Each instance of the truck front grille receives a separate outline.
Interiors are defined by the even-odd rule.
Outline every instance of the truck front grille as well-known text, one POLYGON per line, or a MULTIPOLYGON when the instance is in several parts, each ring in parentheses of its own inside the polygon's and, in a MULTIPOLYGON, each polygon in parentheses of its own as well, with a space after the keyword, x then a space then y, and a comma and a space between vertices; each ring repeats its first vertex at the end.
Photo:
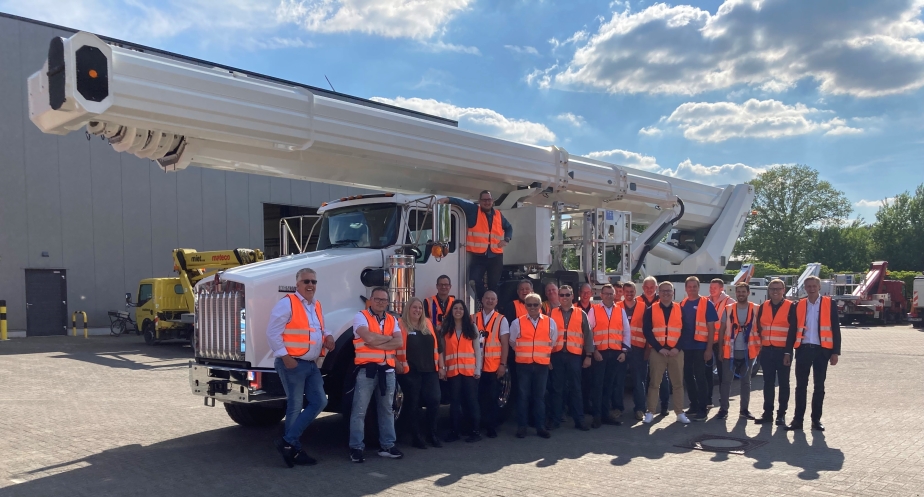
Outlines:
POLYGON ((245 361, 242 328, 244 301, 244 293, 242 287, 240 290, 211 292, 205 289, 198 291, 196 307, 195 351, 196 357, 236 361, 245 361))

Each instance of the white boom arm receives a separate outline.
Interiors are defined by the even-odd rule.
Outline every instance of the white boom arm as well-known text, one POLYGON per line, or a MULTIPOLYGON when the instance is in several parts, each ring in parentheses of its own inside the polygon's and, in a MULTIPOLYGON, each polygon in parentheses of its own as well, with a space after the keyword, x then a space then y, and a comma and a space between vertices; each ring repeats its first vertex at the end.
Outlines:
MULTIPOLYGON (((439 123, 313 94, 308 89, 107 44, 92 34, 80 32, 67 39, 53 38, 45 66, 29 78, 30 119, 45 133, 64 134, 86 126, 89 132, 107 137, 116 150, 155 160, 166 170, 179 170, 191 165, 409 193, 430 193, 474 198, 483 189, 499 194, 537 185, 541 194, 525 198, 524 202, 545 205, 557 200, 587 208, 601 207, 632 212, 634 222, 653 225, 681 209, 678 197, 683 199, 683 215, 672 227, 688 230, 709 229, 708 237, 723 238, 709 249, 710 266, 723 266, 750 208, 754 190, 748 185, 715 187, 618 166, 584 157, 571 156, 562 148, 532 146, 486 136, 439 123)), ((639 237, 639 243, 657 244, 658 240, 639 237)))

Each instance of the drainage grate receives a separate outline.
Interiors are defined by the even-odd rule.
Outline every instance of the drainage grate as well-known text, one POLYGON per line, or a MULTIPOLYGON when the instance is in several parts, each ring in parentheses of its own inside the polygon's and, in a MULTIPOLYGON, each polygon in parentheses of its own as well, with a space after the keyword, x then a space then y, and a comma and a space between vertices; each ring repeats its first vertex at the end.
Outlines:
POLYGON ((749 451, 760 447, 767 444, 767 441, 754 439, 732 437, 723 435, 715 435, 703 434, 683 443, 674 445, 677 447, 687 448, 698 450, 721 453, 744 454, 749 451))

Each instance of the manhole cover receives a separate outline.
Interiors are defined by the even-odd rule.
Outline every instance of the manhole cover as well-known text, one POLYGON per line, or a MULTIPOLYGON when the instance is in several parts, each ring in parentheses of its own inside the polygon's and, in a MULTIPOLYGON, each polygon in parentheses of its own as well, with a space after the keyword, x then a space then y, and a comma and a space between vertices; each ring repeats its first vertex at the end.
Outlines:
POLYGON ((678 447, 714 452, 718 452, 738 454, 742 454, 762 446, 768 443, 767 441, 718 435, 713 435, 703 434, 683 443, 674 445, 678 447))

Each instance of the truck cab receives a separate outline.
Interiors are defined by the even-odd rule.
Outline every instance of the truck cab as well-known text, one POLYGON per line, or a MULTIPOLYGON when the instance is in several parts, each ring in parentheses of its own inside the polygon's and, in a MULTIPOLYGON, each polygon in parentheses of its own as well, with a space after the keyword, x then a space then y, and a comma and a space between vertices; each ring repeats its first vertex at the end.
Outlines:
POLYGON ((146 343, 151 344, 161 340, 172 339, 190 339, 193 329, 192 320, 182 318, 191 311, 184 296, 185 290, 179 277, 169 277, 167 278, 148 278, 140 281, 135 306, 135 317, 137 325, 144 336, 146 343))

